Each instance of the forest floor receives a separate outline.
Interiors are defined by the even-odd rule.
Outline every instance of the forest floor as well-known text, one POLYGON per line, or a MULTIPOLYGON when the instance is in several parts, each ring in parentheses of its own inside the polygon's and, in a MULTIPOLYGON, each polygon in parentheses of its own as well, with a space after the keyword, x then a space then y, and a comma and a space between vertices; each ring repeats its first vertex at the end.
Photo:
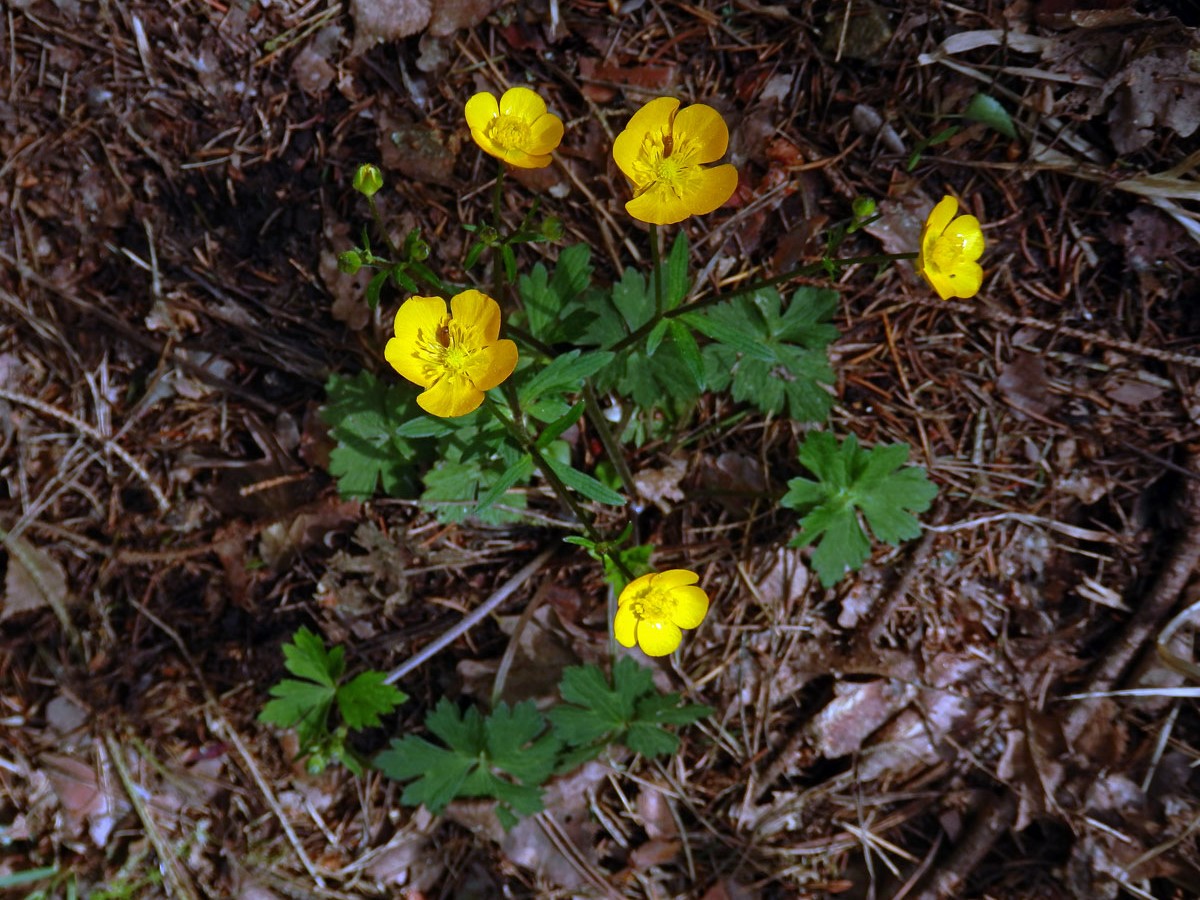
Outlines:
MULTIPOLYGON (((0 893, 17 897, 354 897, 1037 898, 1200 898, 1200 679, 1189 610, 1200 603, 1200 181, 1197 4, 871 0, 789 5, 748 0, 523 2, 399 0, 385 3, 9 0, 0 52, 0 523, 5 548, 0 623, 0 893), (535 480, 527 525, 443 524, 410 499, 342 500, 328 472, 329 437, 319 413, 329 377, 365 370, 402 384, 380 355, 400 294, 387 291, 375 312, 336 263, 368 217, 350 181, 361 162, 383 167, 382 213, 398 236, 419 225, 440 267, 462 283, 468 224, 487 220, 494 163, 472 144, 461 111, 471 93, 530 83, 568 125, 554 164, 515 179, 566 225, 565 243, 587 242, 600 281, 645 258, 645 236, 622 210, 627 188, 607 149, 634 109, 659 94, 712 105, 727 118, 741 187, 724 209, 683 223, 704 291, 820 260, 825 233, 859 195, 878 199, 881 218, 842 247, 856 254, 914 251, 926 211, 949 192, 982 220, 987 241, 984 290, 967 302, 941 303, 908 265, 851 268, 838 276, 835 428, 868 444, 903 440, 941 490, 918 541, 876 551, 864 569, 827 590, 809 573, 810 550, 788 548, 797 518, 774 504, 795 475, 799 427, 707 395, 673 441, 651 439, 627 451, 644 496, 638 525, 659 566, 699 570, 713 603, 707 620, 657 672, 662 684, 716 710, 666 759, 599 760, 550 784, 545 812, 505 834, 483 804, 457 801, 441 816, 401 806, 396 783, 334 765, 315 775, 296 759, 294 735, 258 721, 269 687, 285 675, 281 648, 301 625, 346 648, 349 669, 392 671, 538 559, 493 616, 401 680, 411 700, 355 744, 367 756, 421 725, 438 698, 485 703, 502 658, 522 697, 548 697, 565 665, 604 657, 607 589, 599 566, 562 541, 564 510, 535 480), (1016 138, 961 115, 980 91, 1011 112, 1016 138), (1137 688, 1143 696, 1077 697, 1137 688)), ((559 247, 522 246, 522 269, 559 247)))

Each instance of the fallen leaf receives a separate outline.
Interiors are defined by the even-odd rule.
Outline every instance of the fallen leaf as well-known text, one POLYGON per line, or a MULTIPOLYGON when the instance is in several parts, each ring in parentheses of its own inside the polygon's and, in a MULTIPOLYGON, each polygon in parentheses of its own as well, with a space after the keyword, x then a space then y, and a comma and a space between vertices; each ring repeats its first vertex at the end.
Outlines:
POLYGON ((1050 394, 1051 383, 1043 355, 1016 350, 1011 360, 1003 367, 997 380, 997 389, 1010 405, 1022 418, 1026 416, 1045 417, 1057 404, 1057 399, 1050 394))
POLYGON ((917 691, 913 687, 894 680, 877 679, 866 683, 838 683, 836 690, 837 697, 820 711, 809 725, 810 732, 821 755, 827 759, 834 759, 858 751, 869 736, 911 702, 917 691))
POLYGON ((653 503, 665 514, 671 512, 674 502, 682 501, 685 495, 679 484, 687 472, 687 461, 680 458, 670 458, 663 467, 643 469, 633 477, 639 496, 653 503))
POLYGON ((0 623, 17 614, 39 610, 47 605, 60 612, 66 608, 68 597, 66 574, 62 567, 53 557, 20 537, 6 536, 2 542, 8 553, 8 563, 5 578, 5 593, 3 606, 0 610, 0 623))
POLYGON ((350 13, 355 25, 355 36, 352 49, 353 55, 358 56, 379 43, 396 40, 416 34, 426 28, 432 18, 432 0, 351 0, 350 13))
POLYGON ((458 30, 475 27, 481 23, 498 4, 498 0, 438 0, 432 6, 432 12, 428 27, 430 34, 439 37, 448 37, 458 30))

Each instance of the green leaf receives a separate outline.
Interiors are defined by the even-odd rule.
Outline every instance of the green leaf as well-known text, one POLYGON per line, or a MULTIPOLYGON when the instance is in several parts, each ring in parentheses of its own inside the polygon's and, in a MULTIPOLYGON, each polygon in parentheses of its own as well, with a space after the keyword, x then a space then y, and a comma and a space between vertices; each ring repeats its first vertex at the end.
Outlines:
POLYGON ((680 707, 678 694, 659 694, 654 685, 651 671, 639 665, 627 656, 615 664, 611 683, 595 665, 564 669, 559 691, 565 703, 552 708, 548 714, 554 730, 568 747, 578 748, 578 752, 568 752, 560 764, 560 771, 595 755, 607 744, 620 742, 639 753, 657 755, 672 752, 678 747, 678 738, 663 726, 689 724, 712 713, 709 707, 689 705, 680 707))
POLYGON ((838 296, 834 291, 804 287, 797 290, 785 310, 778 292, 767 288, 751 296, 737 297, 704 313, 683 315, 684 321, 715 341, 703 349, 704 372, 698 382, 716 390, 730 389, 735 400, 749 402, 765 413, 785 413, 798 422, 824 421, 834 401, 830 388, 836 378, 828 359, 827 346, 838 337, 838 330, 829 322, 837 308, 838 296))
POLYGON ((498 801, 497 814, 506 828, 516 823, 516 815, 529 815, 542 810, 540 786, 553 771, 558 748, 558 736, 545 732, 546 722, 531 700, 510 708, 502 703, 486 718, 473 708, 464 715, 444 697, 426 719, 427 728, 446 744, 443 748, 415 735, 392 741, 391 748, 378 756, 374 764, 387 776, 400 781, 416 779, 405 788, 400 801, 407 805, 425 804, 432 812, 439 812, 455 797, 492 797, 498 801))
POLYGON ((999 101, 987 94, 979 92, 972 97, 964 113, 966 119, 984 124, 1012 140, 1017 140, 1017 133, 1013 122, 1008 112, 999 101))
POLYGON ((622 495, 611 489, 593 477, 557 460, 550 456, 546 456, 545 460, 549 466, 567 487, 578 492, 587 498, 606 505, 619 506, 625 505, 626 501, 622 495))
POLYGON ((365 671, 337 689, 336 703, 343 720, 350 729, 361 729, 367 727, 377 727, 381 725, 380 716, 388 714, 408 698, 405 694, 393 686, 385 683, 386 673, 375 671, 365 671))
POLYGON ((681 229, 677 234, 666 263, 666 287, 665 306, 667 310, 675 309, 687 295, 690 287, 688 276, 689 258, 689 248, 686 232, 681 229))
POLYGON ((877 539, 893 545, 920 535, 920 523, 913 514, 927 511, 938 489, 930 483, 923 468, 906 465, 910 448, 905 444, 884 445, 870 450, 860 448, 854 434, 840 444, 827 432, 809 432, 799 451, 799 460, 816 478, 792 478, 780 505, 804 514, 793 547, 817 543, 812 563, 825 588, 836 584, 847 572, 859 569, 870 556, 870 542, 859 518, 859 511, 877 539))
POLYGON ((546 726, 546 722, 533 701, 524 701, 511 708, 505 703, 500 703, 485 722, 485 737, 488 757, 494 765, 526 784, 542 784, 553 772, 558 740, 550 735, 538 740, 546 726))
POLYGON ((366 300, 370 309, 374 309, 379 305, 381 291, 390 273, 388 269, 383 269, 375 274, 370 281, 366 290, 366 300))
POLYGON ((327 651, 321 639, 303 626, 294 634, 291 642, 283 646, 286 668, 298 679, 285 679, 272 686, 269 692, 273 699, 266 704, 258 717, 261 722, 297 729, 301 754, 312 754, 321 769, 326 758, 340 759, 353 771, 359 771, 358 763, 344 745, 346 730, 380 725, 379 716, 386 714, 407 698, 400 690, 383 683, 386 677, 383 672, 368 671, 339 686, 345 668, 343 648, 339 646, 327 651), (329 714, 335 703, 345 724, 334 733, 329 731, 329 714))
POLYGON ((429 417, 416 404, 414 391, 407 385, 381 383, 370 373, 365 371, 351 377, 332 376, 326 385, 327 399, 320 412, 321 417, 330 427, 330 436, 338 443, 330 455, 330 472, 337 480, 339 493, 346 498, 370 498, 381 483, 387 496, 412 496, 416 493, 415 466, 428 451, 408 439, 421 435, 399 432, 411 421, 427 421, 429 417))
POLYGON ((339 646, 327 652, 320 637, 302 626, 294 635, 291 643, 283 646, 286 667, 292 674, 333 688, 344 671, 344 649, 339 646))
POLYGON ((577 393, 581 390, 584 380, 598 372, 612 361, 614 355, 608 351, 592 351, 584 353, 578 349, 557 356, 547 365, 529 376, 523 375, 519 380, 518 395, 523 409, 548 394, 577 393))
POLYGON ((500 254, 504 269, 506 281, 510 284, 516 281, 517 275, 517 264, 515 258, 514 252, 510 244, 505 243, 500 246, 500 254))
POLYGON ((705 387, 705 367, 699 347, 689 328, 683 323, 677 320, 670 320, 669 325, 669 333, 698 391, 703 391, 705 387))
POLYGON ((591 250, 589 246, 581 243, 566 247, 560 253, 550 286, 559 299, 560 308, 586 290, 591 283, 592 269, 590 262, 591 250))
POLYGON ((457 796, 469 773, 477 764, 477 759, 439 747, 419 737, 408 736, 400 740, 393 740, 391 748, 376 756, 374 765, 387 776, 398 781, 416 778, 401 794, 401 803, 410 806, 424 805, 433 813, 439 813, 457 796))
POLYGON ((579 421, 585 411, 586 403, 581 400, 568 410, 558 419, 550 424, 538 436, 535 442, 537 448, 543 450, 579 421))
POLYGON ((534 462, 532 456, 525 454, 504 473, 479 500, 475 510, 477 514, 486 510, 517 484, 530 478, 534 470, 534 462))
POLYGON ((259 721, 287 728, 298 728, 302 753, 327 730, 328 716, 336 691, 334 687, 290 679, 285 679, 271 687, 269 694, 275 699, 270 700, 259 714, 259 721))

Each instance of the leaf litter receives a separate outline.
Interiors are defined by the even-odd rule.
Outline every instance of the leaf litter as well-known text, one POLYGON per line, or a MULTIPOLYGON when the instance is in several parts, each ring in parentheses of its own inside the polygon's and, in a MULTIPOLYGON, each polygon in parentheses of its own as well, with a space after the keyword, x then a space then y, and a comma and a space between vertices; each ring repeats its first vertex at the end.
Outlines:
MULTIPOLYGON (((1019 129, 1055 118, 1054 147, 1077 173, 1081 146, 1120 176, 1177 171, 1197 130, 1190 24, 1068 4, 1011 4, 1003 10, 836 4, 828 17, 772 5, 434 4, 416 1, 329 13, 293 3, 211 5, 174 22, 136 2, 101 22, 86 4, 23 3, 9 20, 0 121, 1 195, 19 227, 2 234, 3 387, 99 425, 173 489, 167 526, 121 466, 76 453, 56 422, 4 400, 2 527, 10 530, 1 625, 0 874, 65 860, 86 890, 113 882, 127 858, 156 867, 135 803, 146 802, 175 859, 223 895, 284 896, 320 889, 341 896, 486 892, 735 897, 894 888, 873 852, 887 840, 906 879, 921 859, 962 894, 1030 895, 1049 884, 1078 896, 1165 895, 1196 883, 1195 709, 1168 696, 1111 700, 1076 733, 1060 723, 1079 701, 1063 701, 1114 651, 1188 518, 1177 502, 1200 407, 1188 370, 1137 354, 1136 346, 1195 353, 1194 254, 1175 212, 1105 191, 1081 205, 1075 178, 976 128, 929 150, 911 175, 903 167, 936 116, 958 116, 985 86, 1019 129), (872 555, 859 576, 828 592, 812 576, 812 550, 782 547, 796 519, 770 510, 770 496, 802 472, 791 427, 742 405, 704 407, 702 422, 739 422, 686 446, 639 449, 654 508, 641 521, 662 562, 706 564, 718 613, 655 682, 718 708, 661 768, 624 752, 549 782, 544 810, 507 833, 477 805, 456 800, 443 818, 396 808, 394 786, 302 772, 290 742, 253 722, 278 671, 279 646, 303 624, 348 645, 357 666, 394 667, 548 539, 534 528, 437 522, 396 501, 340 501, 325 484, 317 419, 268 452, 260 423, 320 407, 326 374, 367 368, 395 295, 375 321, 334 267, 355 216, 343 184, 358 163, 387 153, 387 214, 400 234, 420 223, 451 269, 463 255, 451 221, 489 202, 462 190, 476 179, 475 158, 456 145, 462 96, 503 79, 554 86, 556 107, 580 126, 556 199, 583 224, 599 267, 612 263, 615 184, 601 167, 606 133, 646 92, 684 83, 701 99, 737 98, 749 111, 732 135, 746 187, 730 225, 702 234, 713 283, 740 284, 752 255, 784 266, 821 255, 821 233, 859 193, 879 198, 882 217, 854 240, 862 253, 913 248, 931 197, 980 195, 988 213, 994 305, 1040 322, 1034 342, 981 313, 922 300, 915 281, 861 269, 838 283, 838 423, 869 446, 905 442, 953 499, 922 563, 904 580, 908 549, 872 555), (129 797, 89 716, 150 749, 125 754, 137 797, 129 797), (940 58, 993 67, 984 86, 960 69, 916 80, 909 62, 941 40, 940 58), (1014 799, 1013 829, 980 830, 985 793, 1014 799), (1114 357, 1069 329, 1134 343, 1114 357), (946 841, 984 849, 970 867, 946 852, 946 841), (106 377, 102 423, 88 384, 106 377), (259 486, 305 473, 304 489, 259 486)), ((446 695, 484 698, 510 644, 512 696, 545 701, 555 674, 534 664, 604 658, 605 589, 596 574, 555 563, 543 604, 519 628, 531 592, 408 683, 426 710, 446 695)), ((1126 684, 1166 688, 1189 680, 1161 662, 1130 673, 1126 684)), ((418 730, 420 711, 402 710, 358 749, 418 730)), ((368 492, 406 472, 379 467, 368 492)), ((1171 652, 1189 660, 1187 635, 1176 635, 1171 652)))

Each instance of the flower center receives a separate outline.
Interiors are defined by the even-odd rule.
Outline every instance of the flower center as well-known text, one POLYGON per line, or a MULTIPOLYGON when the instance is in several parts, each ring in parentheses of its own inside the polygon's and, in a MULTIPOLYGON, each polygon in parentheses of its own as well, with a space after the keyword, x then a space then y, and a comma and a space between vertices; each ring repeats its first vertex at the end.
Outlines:
POLYGON ((698 167, 691 162, 695 155, 695 147, 687 138, 675 138, 667 128, 656 133, 649 133, 643 141, 638 158, 634 164, 637 186, 635 196, 652 189, 660 189, 669 191, 682 198, 689 190, 698 172, 698 167))
POLYGON ((946 272, 955 268, 963 262, 964 256, 963 249, 960 242, 950 237, 941 237, 934 241, 929 261, 935 269, 941 272, 946 272))
POLYGON ((632 599, 631 608, 632 612, 639 620, 660 621, 670 619, 676 608, 677 602, 668 592, 653 586, 648 586, 632 599))
POLYGON ((447 376, 452 379, 465 377, 466 372, 476 351, 466 329, 454 321, 452 317, 445 316, 433 336, 421 334, 418 339, 418 353, 425 365, 425 371, 430 384, 447 376))
POLYGON ((489 136, 494 143, 504 150, 521 149, 528 145, 530 136, 530 124, 520 117, 509 115, 500 115, 491 125, 489 129, 489 136))

